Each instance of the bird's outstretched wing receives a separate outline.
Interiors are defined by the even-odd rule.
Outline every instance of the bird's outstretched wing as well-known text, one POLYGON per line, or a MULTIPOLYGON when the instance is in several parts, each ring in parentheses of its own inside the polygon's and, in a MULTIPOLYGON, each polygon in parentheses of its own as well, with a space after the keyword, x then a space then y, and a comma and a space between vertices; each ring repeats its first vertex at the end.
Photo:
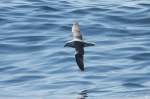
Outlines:
POLYGON ((74 22, 72 27, 73 39, 75 39, 82 40, 82 36, 80 32, 80 28, 78 23, 76 22, 74 22))
POLYGON ((83 59, 83 55, 81 54, 75 54, 75 57, 77 64, 82 72, 83 70, 84 72, 84 66, 83 59))

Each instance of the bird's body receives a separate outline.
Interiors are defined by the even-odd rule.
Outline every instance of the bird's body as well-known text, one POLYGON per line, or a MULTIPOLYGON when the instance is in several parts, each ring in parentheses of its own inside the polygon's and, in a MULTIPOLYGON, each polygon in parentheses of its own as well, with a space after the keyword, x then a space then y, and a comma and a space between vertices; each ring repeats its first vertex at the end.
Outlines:
POLYGON ((91 46, 95 45, 92 43, 90 43, 84 42, 82 36, 80 32, 79 24, 76 22, 74 22, 72 28, 73 38, 74 39, 70 41, 65 44, 65 46, 66 46, 70 47, 75 48, 75 57, 78 67, 79 65, 80 70, 84 71, 84 61, 83 63, 84 55, 84 47, 91 46))

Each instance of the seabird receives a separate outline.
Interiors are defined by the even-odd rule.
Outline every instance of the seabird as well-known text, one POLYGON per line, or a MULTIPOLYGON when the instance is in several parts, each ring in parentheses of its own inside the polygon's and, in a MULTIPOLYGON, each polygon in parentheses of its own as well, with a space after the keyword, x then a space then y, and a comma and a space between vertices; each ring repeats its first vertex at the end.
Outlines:
POLYGON ((77 64, 82 72, 83 70, 84 72, 84 61, 83 63, 84 55, 84 47, 93 46, 96 44, 92 43, 91 43, 83 41, 83 40, 82 36, 80 32, 80 28, 78 22, 74 22, 72 27, 73 39, 72 40, 65 43, 64 47, 70 47, 75 48, 75 57, 77 64))

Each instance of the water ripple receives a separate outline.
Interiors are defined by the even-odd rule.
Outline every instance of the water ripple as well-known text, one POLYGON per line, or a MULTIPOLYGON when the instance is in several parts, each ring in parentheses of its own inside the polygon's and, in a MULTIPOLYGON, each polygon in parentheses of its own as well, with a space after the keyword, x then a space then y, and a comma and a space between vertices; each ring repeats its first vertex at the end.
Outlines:
POLYGON ((2 0, 0 3, 0 72, 0 91, 1 89, 0 98, 5 99, 12 98, 16 99, 25 98, 37 99, 41 98, 48 99, 52 98, 57 99, 63 98, 64 99, 76 99, 79 95, 79 99, 86 98, 97 99, 100 97, 106 99, 114 97, 117 99, 123 98, 127 99, 133 96, 140 99, 139 97, 149 96, 150 88, 149 74, 150 44, 149 34, 150 28, 150 3, 146 0, 127 0, 123 1, 119 0, 92 0, 81 0, 72 0, 68 1, 64 0, 52 0, 54 1, 46 0, 2 0), (81 31, 85 40, 95 42, 97 46, 85 48, 84 62, 85 62, 85 72, 80 72, 74 58, 74 49, 64 47, 65 42, 71 39, 71 26, 74 20, 79 21, 81 31), (129 97, 122 97, 127 96, 129 97))

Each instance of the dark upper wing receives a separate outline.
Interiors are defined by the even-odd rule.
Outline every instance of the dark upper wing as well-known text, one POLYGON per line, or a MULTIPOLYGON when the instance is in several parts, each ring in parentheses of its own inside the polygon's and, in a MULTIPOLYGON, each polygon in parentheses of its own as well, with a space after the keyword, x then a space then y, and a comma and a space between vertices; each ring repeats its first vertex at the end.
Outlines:
POLYGON ((78 66, 79 66, 80 70, 84 71, 84 67, 83 58, 83 54, 75 54, 76 61, 78 66))

